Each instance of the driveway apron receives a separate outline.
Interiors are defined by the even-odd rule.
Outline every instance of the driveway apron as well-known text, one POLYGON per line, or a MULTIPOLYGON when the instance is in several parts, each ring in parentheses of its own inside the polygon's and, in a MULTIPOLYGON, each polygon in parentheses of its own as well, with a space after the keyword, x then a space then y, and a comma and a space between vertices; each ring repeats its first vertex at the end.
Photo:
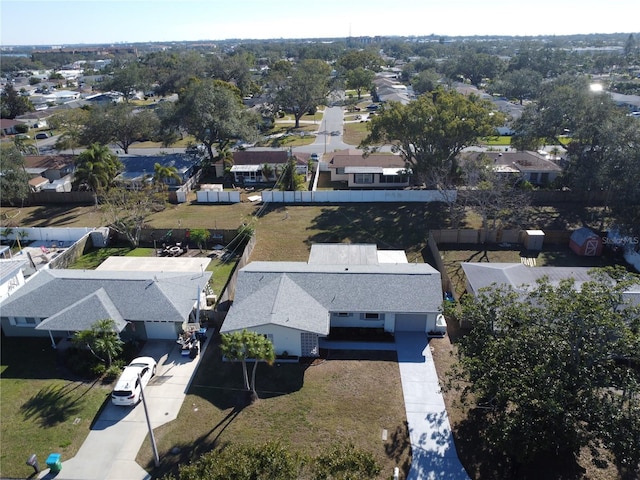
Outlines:
POLYGON ((469 478, 458 458, 444 402, 426 334, 417 334, 413 332, 396 332, 395 339, 400 373, 412 451, 412 463, 407 480, 468 480, 469 478))
MULTIPOLYGON (((62 480, 146 480, 152 478, 135 460, 137 455, 148 433, 148 429, 142 402, 133 408, 113 405, 109 398, 75 457, 67 460, 63 458, 61 471, 57 474, 51 474, 47 468, 40 474, 39 478, 62 480)), ((180 349, 175 342, 166 340, 149 340, 139 355, 154 357, 158 363, 156 374, 149 383, 144 392, 148 407, 151 425, 154 429, 177 418, 193 375, 208 342, 203 347, 199 355, 194 359, 181 355, 180 349)))

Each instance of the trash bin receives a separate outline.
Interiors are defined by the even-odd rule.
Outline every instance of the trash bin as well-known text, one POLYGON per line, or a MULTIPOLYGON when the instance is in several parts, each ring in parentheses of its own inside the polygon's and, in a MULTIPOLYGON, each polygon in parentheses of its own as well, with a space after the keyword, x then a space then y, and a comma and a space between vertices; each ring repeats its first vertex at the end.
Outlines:
POLYGON ((26 464, 34 468, 35 472, 35 473, 39 473, 40 471, 39 465, 37 459, 36 454, 32 454, 26 462, 26 464))
POLYGON ((51 453, 47 459, 46 463, 49 468, 51 473, 56 473, 60 472, 62 467, 60 459, 61 455, 56 453, 51 453))

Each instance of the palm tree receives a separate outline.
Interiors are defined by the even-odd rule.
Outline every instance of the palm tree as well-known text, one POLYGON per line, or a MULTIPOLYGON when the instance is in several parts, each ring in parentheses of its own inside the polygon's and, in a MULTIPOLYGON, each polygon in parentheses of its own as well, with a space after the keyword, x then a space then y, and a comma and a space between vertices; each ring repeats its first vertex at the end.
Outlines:
POLYGON ((78 156, 76 160, 76 169, 74 177, 74 186, 77 188, 83 187, 93 192, 95 201, 97 206, 97 193, 100 189, 108 187, 118 173, 122 166, 117 157, 111 152, 107 146, 96 143, 92 145, 78 156))
POLYGON ((107 368, 111 366, 114 357, 118 356, 122 352, 123 344, 116 330, 115 320, 110 319, 104 319, 96 321, 92 326, 90 330, 85 330, 76 332, 73 338, 74 343, 81 346, 85 346, 96 358, 105 363, 107 368))
POLYGON ((158 163, 155 163, 154 167, 153 184, 157 187, 161 188, 165 188, 168 179, 174 179, 178 182, 183 181, 177 170, 175 166, 164 166, 158 163))
POLYGON ((255 386, 256 371, 258 362, 264 361, 271 365, 275 359, 275 352, 272 342, 263 335, 252 331, 244 330, 240 332, 225 333, 221 337, 221 348, 223 355, 229 359, 242 362, 243 381, 245 390, 250 393, 250 400, 254 402, 258 397, 255 386), (254 363, 250 383, 246 363, 247 359, 253 359, 254 363))
POLYGON ((273 166, 265 162, 262 166, 262 174, 265 180, 265 181, 269 181, 272 177, 274 173, 274 170, 273 166))

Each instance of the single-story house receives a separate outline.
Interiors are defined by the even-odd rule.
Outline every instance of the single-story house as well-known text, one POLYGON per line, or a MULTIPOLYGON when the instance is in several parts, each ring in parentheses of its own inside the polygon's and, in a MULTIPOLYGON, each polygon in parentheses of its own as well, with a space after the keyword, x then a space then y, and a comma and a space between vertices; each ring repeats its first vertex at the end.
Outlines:
POLYGON ((43 177, 52 182, 63 178, 72 174, 75 170, 74 156, 70 155, 51 155, 47 156, 39 155, 24 155, 25 171, 34 178, 37 177, 43 177))
POLYGON ((495 171, 506 174, 517 174, 523 179, 535 185, 539 185, 543 186, 552 183, 560 174, 563 170, 557 164, 536 152, 526 151, 518 151, 516 152, 468 152, 461 155, 461 161, 463 162, 468 159, 476 160, 480 157, 488 158, 493 164, 495 171))
POLYGON ((15 129, 16 126, 22 123, 13 119, 0 118, 0 129, 3 135, 13 135, 19 133, 15 129))
POLYGON ((195 173, 197 168, 200 164, 200 160, 196 157, 192 155, 178 153, 175 154, 151 156, 133 155, 119 155, 118 158, 122 162, 124 171, 115 178, 115 182, 126 186, 129 188, 140 188, 144 182, 151 182, 155 171, 155 164, 157 163, 165 167, 174 167, 180 179, 170 178, 164 180, 169 189, 176 189, 188 181, 195 173))
POLYGON ((175 339, 182 329, 183 323, 194 319, 194 311, 203 299, 203 292, 212 273, 190 267, 189 271, 148 271, 141 269, 134 271, 123 271, 44 269, 29 277, 28 281, 0 304, 0 323, 4 334, 9 337, 50 336, 55 346, 55 337, 67 337, 77 331, 88 329, 98 320, 111 319, 115 321, 119 332, 139 339, 175 339))
MULTIPOLYGON (((233 165, 230 170, 234 177, 234 182, 238 184, 248 184, 275 181, 278 177, 288 162, 290 157, 290 152, 286 150, 280 150, 276 151, 270 150, 241 150, 233 152, 233 165), (263 168, 265 164, 271 168, 271 172, 267 177, 263 168)), ((296 153, 294 157, 296 162, 296 172, 301 175, 307 178, 309 173, 308 162, 310 154, 296 153)), ((224 167, 220 162, 216 166, 216 175, 221 178, 224 174, 224 167)))
POLYGON ((443 298, 440 273, 427 263, 408 263, 403 252, 378 251, 374 245, 314 244, 308 262, 252 262, 239 271, 234 301, 221 327, 222 333, 246 329, 263 334, 273 342, 277 354, 287 354, 300 357, 319 356, 319 339, 330 335, 332 328, 375 329, 391 333, 402 331, 427 332, 435 330, 443 298))
POLYGON ((402 156, 391 154, 373 154, 366 156, 359 150, 347 150, 334 153, 327 165, 331 175, 331 181, 340 182, 346 182, 349 188, 386 189, 409 187, 411 175, 402 156))
MULTIPOLYGON (((508 286, 517 292, 526 293, 537 285, 537 281, 546 277, 551 284, 556 286, 563 280, 574 279, 576 289, 586 282, 593 281, 591 273, 593 267, 530 267, 520 263, 473 263, 463 262, 461 265, 466 277, 466 289, 469 294, 477 296, 481 289, 495 286, 508 286)), ((640 304, 640 284, 626 291, 625 298, 635 304, 640 304)))

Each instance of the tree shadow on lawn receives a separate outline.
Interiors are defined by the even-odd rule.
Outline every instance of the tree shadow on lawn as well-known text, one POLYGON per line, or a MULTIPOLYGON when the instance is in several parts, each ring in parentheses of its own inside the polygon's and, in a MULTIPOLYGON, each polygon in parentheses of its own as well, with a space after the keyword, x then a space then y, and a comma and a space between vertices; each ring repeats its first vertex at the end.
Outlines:
POLYGON ((77 414, 81 408, 80 399, 92 388, 94 384, 85 385, 75 382, 62 385, 49 385, 43 388, 21 406, 20 409, 24 416, 25 420, 37 417, 42 427, 52 427, 65 421, 77 414), (82 387, 83 391, 77 392, 75 391, 82 387))
POLYGON ((75 205, 57 205, 48 205, 36 208, 28 215, 23 219, 21 223, 39 227, 43 227, 51 225, 62 226, 69 223, 73 223, 79 216, 79 212, 73 211, 79 206, 75 205))
POLYGON ((380 249, 404 249, 425 243, 430 228, 439 228, 447 223, 446 218, 446 210, 442 204, 371 204, 362 203, 342 205, 335 209, 324 209, 314 220, 308 230, 318 230, 322 232, 311 236, 307 243, 327 243, 331 242, 340 243, 347 240, 353 243, 376 243, 380 249))
POLYGON ((471 478, 489 478, 497 480, 510 480, 516 478, 522 480, 536 480, 542 478, 550 480, 578 480, 584 478, 585 469, 577 463, 575 455, 568 453, 555 455, 549 454, 536 459, 528 465, 515 466, 511 460, 500 452, 495 452, 488 443, 486 438, 483 434, 488 428, 484 410, 479 409, 473 409, 468 412, 467 417, 453 427, 457 454, 471 478))
MULTIPOLYGON (((221 410, 243 408, 246 404, 246 392, 243 388, 243 381, 242 366, 240 362, 230 362, 222 361, 222 356, 218 343, 211 343, 205 352, 191 386, 189 393, 198 395, 221 410)), ((288 394, 300 390, 304 381, 304 374, 309 365, 301 363, 281 363, 276 360, 272 366, 262 362, 258 364, 256 375, 256 388, 259 398, 266 399, 288 394)), ((253 368, 253 362, 246 362, 249 376, 253 368)))
MULTIPOLYGON (((241 362, 222 362, 219 345, 212 340, 201 361, 188 393, 199 396, 204 401, 210 403, 223 412, 228 410, 225 416, 209 430, 188 442, 180 442, 173 444, 170 450, 161 456, 161 465, 155 470, 153 464, 147 464, 146 469, 153 469, 154 479, 169 472, 177 473, 176 468, 177 464, 185 464, 204 453, 225 445, 219 442, 221 435, 250 403, 248 392, 244 391, 241 362)), ((271 366, 261 362, 258 366, 256 377, 256 388, 259 398, 263 400, 288 394, 300 390, 303 385, 304 374, 309 365, 301 363, 280 363, 276 362, 271 366)), ((248 362, 248 371, 250 376, 253 364, 248 362)))

